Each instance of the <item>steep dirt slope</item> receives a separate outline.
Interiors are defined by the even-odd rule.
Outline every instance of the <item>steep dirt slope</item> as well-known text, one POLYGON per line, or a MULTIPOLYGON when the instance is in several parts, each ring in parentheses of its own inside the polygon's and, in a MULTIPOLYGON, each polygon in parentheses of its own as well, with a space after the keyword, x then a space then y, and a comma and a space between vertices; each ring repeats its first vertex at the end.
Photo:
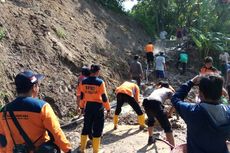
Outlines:
POLYGON ((0 25, 5 31, 6 37, 0 41, 0 52, 1 56, 0 65, 0 92, 1 102, 7 95, 11 101, 15 94, 13 83, 13 79, 20 70, 31 69, 37 72, 45 74, 46 78, 41 85, 41 95, 52 97, 56 100, 55 104, 59 117, 68 116, 72 116, 75 109, 75 91, 76 79, 80 71, 80 67, 84 64, 98 63, 102 65, 102 76, 105 80, 109 89, 110 95, 113 87, 123 78, 127 78, 128 61, 131 59, 130 54, 141 52, 145 42, 149 40, 142 28, 133 21, 123 15, 114 13, 104 9, 92 0, 51 0, 47 1, 37 0, 6 0, 6 3, 0 3, 0 25))

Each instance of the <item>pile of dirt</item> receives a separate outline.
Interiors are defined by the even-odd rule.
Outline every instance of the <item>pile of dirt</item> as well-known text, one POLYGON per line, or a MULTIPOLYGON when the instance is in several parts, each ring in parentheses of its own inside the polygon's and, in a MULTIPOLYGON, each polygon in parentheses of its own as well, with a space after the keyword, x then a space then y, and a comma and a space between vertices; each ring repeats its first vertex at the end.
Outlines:
POLYGON ((55 1, 29 0, 7 0, 0 3, 0 26, 4 31, 5 36, 0 42, 1 57, 0 68, 0 98, 3 104, 4 98, 10 101, 15 97, 14 84, 14 78, 17 73, 23 70, 30 69, 46 75, 46 79, 41 83, 41 97, 50 97, 54 100, 53 104, 60 118, 70 117, 75 115, 75 89, 77 77, 80 75, 80 68, 84 65, 89 65, 93 63, 101 64, 102 68, 101 76, 106 81, 109 95, 112 95, 112 89, 120 83, 120 80, 128 78, 128 62, 132 59, 131 55, 143 52, 142 49, 144 45, 149 39, 141 26, 131 19, 124 15, 115 13, 104 9, 93 0, 59 0, 55 1))

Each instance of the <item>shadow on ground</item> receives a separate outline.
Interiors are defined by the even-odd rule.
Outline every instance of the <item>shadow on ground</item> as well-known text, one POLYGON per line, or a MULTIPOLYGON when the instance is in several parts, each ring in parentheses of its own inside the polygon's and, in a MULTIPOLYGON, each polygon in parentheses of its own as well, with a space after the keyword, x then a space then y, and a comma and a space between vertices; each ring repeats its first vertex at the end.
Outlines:
MULTIPOLYGON (((118 135, 116 134, 116 130, 113 130, 113 129, 107 132, 103 135, 103 139, 102 144, 107 145, 113 143, 114 143, 120 140, 128 137, 132 135, 134 135, 142 131, 138 129, 132 132, 130 132, 134 129, 132 128, 130 129, 129 129, 124 133, 122 135, 118 135)), ((120 132, 122 132, 122 130, 117 131, 120 132)))

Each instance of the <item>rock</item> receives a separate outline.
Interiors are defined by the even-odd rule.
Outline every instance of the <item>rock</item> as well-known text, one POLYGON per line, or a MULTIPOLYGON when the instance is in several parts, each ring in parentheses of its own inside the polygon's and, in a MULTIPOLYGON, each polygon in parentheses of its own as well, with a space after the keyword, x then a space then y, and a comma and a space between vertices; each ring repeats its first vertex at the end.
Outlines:
POLYGON ((52 11, 48 10, 43 11, 45 12, 45 14, 51 17, 51 12, 52 11))
POLYGON ((177 129, 181 128, 181 125, 179 123, 175 122, 174 121, 171 125, 173 129, 177 129))
POLYGON ((146 97, 150 95, 154 90, 155 88, 153 86, 149 86, 145 89, 144 90, 143 96, 146 97))

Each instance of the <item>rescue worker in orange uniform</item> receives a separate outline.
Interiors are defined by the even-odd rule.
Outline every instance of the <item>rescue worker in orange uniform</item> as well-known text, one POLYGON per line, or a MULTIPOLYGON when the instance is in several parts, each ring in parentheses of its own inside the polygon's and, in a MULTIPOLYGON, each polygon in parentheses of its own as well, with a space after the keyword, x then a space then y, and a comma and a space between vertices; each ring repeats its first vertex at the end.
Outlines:
POLYGON ((83 66, 81 70, 81 74, 78 78, 78 81, 76 89, 77 102, 76 100, 77 108, 77 112, 79 112, 80 106, 79 107, 80 103, 80 92, 79 87, 80 83, 90 75, 90 71, 89 67, 83 66))
POLYGON ((148 67, 149 69, 153 68, 154 56, 153 54, 154 50, 154 46, 152 42, 149 42, 145 47, 146 56, 148 67))
POLYGON ((27 135, 29 136, 30 140, 34 143, 35 149, 43 143, 49 140, 51 138, 48 136, 47 129, 51 133, 54 138, 54 142, 63 152, 67 153, 71 153, 71 146, 69 142, 66 138, 60 126, 58 119, 54 113, 54 112, 50 105, 46 102, 38 99, 39 87, 39 80, 43 80, 44 76, 40 74, 35 74, 31 71, 25 71, 20 73, 16 76, 15 81, 16 89, 18 96, 15 100, 7 104, 3 108, 0 113, 0 153, 12 153, 15 147, 14 140, 17 145, 22 144, 26 144, 26 143, 16 127, 9 114, 9 111, 12 111, 15 115, 20 125, 27 135), (7 123, 3 114, 3 109, 6 114, 7 123))
POLYGON ((204 62, 204 66, 200 69, 200 73, 201 75, 214 74, 219 74, 220 73, 213 65, 213 58, 209 56, 207 56, 206 58, 205 56, 204 62))
POLYGON ((137 84, 131 82, 125 81, 121 86, 117 87, 115 93, 116 91, 117 103, 114 118, 113 117, 114 125, 114 129, 117 129, 118 121, 118 117, 121 111, 121 109, 124 103, 127 102, 134 110, 137 113, 138 117, 138 122, 140 126, 140 129, 144 129, 146 127, 145 124, 145 118, 143 113, 139 104, 140 102, 139 95, 140 97, 140 91, 138 85, 135 85, 137 84))
MULTIPOLYGON (((80 98, 81 100, 80 95, 80 91, 79 86, 82 81, 88 77, 89 77, 90 73, 90 68, 86 66, 83 66, 81 69, 81 74, 78 78, 78 80, 76 90, 77 101, 76 99, 77 108, 76 106, 77 113, 79 113, 79 118, 82 114, 81 115, 80 103, 80 98)), ((89 139, 87 143, 88 144, 92 144, 92 135, 91 133, 88 135, 89 139)))
POLYGON ((106 90, 104 81, 102 79, 98 78, 100 69, 100 65, 93 64, 92 66, 91 64, 90 72, 91 72, 90 76, 82 81, 79 86, 81 94, 80 107, 83 111, 84 108, 84 124, 83 129, 81 134, 80 151, 84 153, 85 147, 86 149, 87 136, 92 133, 93 139, 93 153, 98 153, 100 145, 100 141, 104 125, 104 107, 107 111, 107 116, 110 112, 110 106, 106 90))

